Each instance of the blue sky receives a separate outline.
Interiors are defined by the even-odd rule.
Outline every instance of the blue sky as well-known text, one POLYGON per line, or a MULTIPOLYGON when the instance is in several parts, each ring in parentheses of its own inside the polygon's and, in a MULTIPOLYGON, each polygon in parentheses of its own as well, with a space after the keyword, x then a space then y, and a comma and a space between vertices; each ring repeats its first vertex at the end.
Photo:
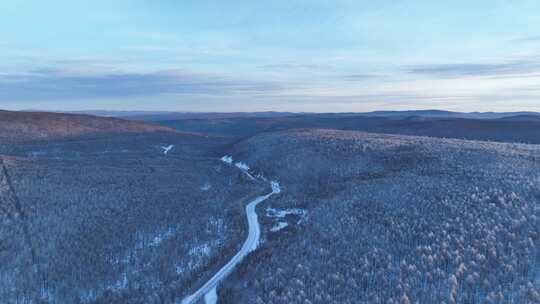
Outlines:
POLYGON ((206 111, 366 111, 382 109, 421 109, 432 108, 462 111, 540 111, 540 2, 521 0, 434 1, 294 0, 250 1, 129 0, 57 1, 18 0, 0 2, 0 109, 78 110, 85 109, 206 111))

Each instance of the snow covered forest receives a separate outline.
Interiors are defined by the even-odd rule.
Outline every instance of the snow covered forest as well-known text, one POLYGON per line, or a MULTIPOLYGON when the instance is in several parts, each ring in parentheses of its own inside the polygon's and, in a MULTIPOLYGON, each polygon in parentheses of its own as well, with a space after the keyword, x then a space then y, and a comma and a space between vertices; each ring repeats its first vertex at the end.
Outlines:
POLYGON ((296 207, 306 210, 307 219, 274 234, 267 226, 266 243, 219 292, 228 303, 538 303, 540 299, 540 148, 534 145, 504 144, 455 140, 370 134, 358 132, 322 130, 300 130, 260 135, 235 146, 235 153, 268 175, 279 177, 284 189, 282 196, 271 200, 271 206, 286 208, 296 207))
MULTIPOLYGON (((26 128, 27 120, 11 129, 29 137, 8 135, 0 146, 0 303, 179 303, 200 289, 222 269, 228 268, 209 294, 220 303, 386 303, 540 303, 540 149, 539 145, 369 133, 347 130, 286 128, 236 132, 244 125, 261 125, 256 118, 230 121, 232 131, 211 134, 129 123, 122 134, 82 127, 70 135, 66 126, 56 125, 53 135, 38 133, 38 127, 26 128), (248 216, 260 234, 248 243, 248 216), (245 206, 263 196, 259 204, 247 214, 245 206), (242 258, 229 265, 228 261, 240 253, 242 258), (241 252, 245 240, 250 250, 241 252)), ((71 126, 73 118, 64 118, 71 126)))
POLYGON ((124 134, 120 136, 102 136, 49 141, 35 141, 2 146, 2 165, 0 173, 0 303, 172 303, 188 289, 195 287, 221 263, 221 257, 237 250, 241 244, 245 222, 242 212, 244 202, 265 189, 247 181, 239 171, 204 153, 214 146, 204 137, 165 132, 148 134, 124 134), (160 146, 173 144, 175 148, 164 154, 160 146))

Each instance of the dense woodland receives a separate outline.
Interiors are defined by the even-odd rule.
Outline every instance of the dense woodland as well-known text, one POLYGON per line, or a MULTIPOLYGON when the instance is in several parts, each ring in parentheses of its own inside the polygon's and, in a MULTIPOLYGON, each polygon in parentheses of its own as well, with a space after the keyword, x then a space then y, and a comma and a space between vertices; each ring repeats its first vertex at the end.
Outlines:
MULTIPOLYGON (((10 116, 10 131, 0 132, 0 303, 176 303, 205 283, 240 247, 246 235, 245 203, 269 190, 267 184, 251 180, 238 169, 219 160, 225 153, 250 166, 252 175, 278 181, 282 191, 261 204, 257 211, 262 228, 260 247, 249 255, 218 288, 219 303, 540 303, 540 145, 531 145, 315 129, 293 129, 298 126, 331 126, 338 121, 330 117, 252 118, 195 121, 163 122, 185 132, 109 119, 101 131, 98 119, 76 116, 79 123, 64 118, 48 133, 39 128, 47 123, 46 119, 33 126, 29 116, 20 125, 10 116), (82 125, 69 132, 71 125, 82 125)), ((369 119, 360 124, 356 117, 343 118, 335 128, 356 129, 372 126, 369 119)), ((443 129, 437 120, 437 127, 419 132, 437 136, 443 129)), ((413 118, 405 132, 416 132, 414 126, 427 123, 413 118)), ((405 120, 387 125, 389 132, 405 120)), ((483 131, 475 139, 483 139, 492 133, 483 131)), ((523 133, 525 140, 536 137, 523 133)))
POLYGON ((267 226, 266 242, 218 292, 227 303, 539 303, 540 297, 540 148, 534 146, 367 134, 363 133, 321 130, 302 130, 285 133, 274 133, 256 137, 236 146, 235 153, 266 174, 279 177, 284 190, 282 196, 273 198, 269 204, 276 208, 301 208, 306 210, 306 219, 277 232, 271 232, 267 226))
POLYGON ((247 182, 238 170, 225 165, 216 158, 205 156, 212 151, 208 139, 191 136, 183 137, 176 134, 150 134, 63 140, 45 143, 39 142, 2 147, 6 154, 2 156, 3 165, 0 172, 0 303, 171 303, 199 284, 222 262, 221 257, 237 250, 244 236, 243 206, 248 199, 265 189, 258 185, 247 182), (175 148, 165 155, 161 146, 174 144, 175 148))

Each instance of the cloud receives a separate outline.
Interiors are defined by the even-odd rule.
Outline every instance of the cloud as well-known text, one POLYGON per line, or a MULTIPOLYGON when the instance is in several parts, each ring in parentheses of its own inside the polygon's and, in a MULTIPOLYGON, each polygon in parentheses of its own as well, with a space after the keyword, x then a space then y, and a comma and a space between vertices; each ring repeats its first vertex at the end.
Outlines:
POLYGON ((524 75, 538 73, 540 72, 540 60, 534 58, 525 59, 498 63, 468 63, 446 64, 441 64, 419 65, 406 67, 404 70, 409 73, 413 74, 443 78, 479 77, 496 77, 507 76, 524 75))
POLYGON ((285 63, 281 63, 277 64, 271 64, 260 66, 261 69, 274 70, 311 70, 324 71, 331 70, 334 68, 332 67, 327 65, 313 64, 305 64, 285 63))
POLYGON ((0 74, 0 101, 33 100, 55 100, 95 98, 119 98, 140 97, 167 94, 185 94, 231 96, 237 94, 259 94, 281 90, 283 85, 267 81, 243 80, 231 79, 221 76, 201 74, 180 70, 161 71, 149 73, 91 73, 67 71, 54 69, 38 69, 26 73, 14 74, 0 74))
POLYGON ((292 95, 274 96, 269 99, 272 101, 280 100, 292 103, 306 103, 304 102, 330 104, 335 103, 348 104, 372 104, 380 106, 398 107, 404 104, 409 104, 422 105, 423 108, 427 108, 436 104, 451 107, 462 105, 484 106, 487 110, 494 103, 501 103, 510 106, 510 107, 540 100, 540 92, 522 92, 510 89, 498 91, 492 93, 486 92, 460 92, 456 93, 448 92, 435 93, 423 92, 409 92, 405 91, 385 92, 383 91, 370 94, 332 95, 324 96, 320 95, 300 94, 292 95))
POLYGON ((350 74, 348 75, 343 75, 338 77, 341 79, 347 81, 361 81, 373 79, 378 79, 386 77, 384 75, 372 74, 350 74))
POLYGON ((516 42, 525 43, 535 43, 540 42, 540 35, 536 36, 530 36, 517 39, 513 40, 516 42))
POLYGON ((366 108, 372 109, 410 106, 429 107, 436 105, 473 110, 498 105, 512 107, 526 106, 540 100, 540 92, 537 88, 540 80, 540 67, 533 57, 515 57, 516 59, 498 64, 440 64, 408 66, 406 72, 429 76, 425 78, 396 76, 391 74, 362 72, 341 75, 336 72, 325 74, 323 78, 305 79, 292 82, 282 77, 273 77, 250 79, 224 74, 211 74, 178 69, 147 72, 125 72, 129 70, 109 66, 108 62, 95 61, 93 65, 86 61, 58 61, 48 65, 55 67, 37 69, 17 73, 0 71, 0 105, 5 107, 10 104, 18 107, 35 108, 84 108, 90 100, 104 108, 124 105, 124 108, 209 110, 240 109, 324 109, 335 110, 332 105, 339 104, 343 109, 366 108), (482 76, 473 79, 468 76, 482 76))

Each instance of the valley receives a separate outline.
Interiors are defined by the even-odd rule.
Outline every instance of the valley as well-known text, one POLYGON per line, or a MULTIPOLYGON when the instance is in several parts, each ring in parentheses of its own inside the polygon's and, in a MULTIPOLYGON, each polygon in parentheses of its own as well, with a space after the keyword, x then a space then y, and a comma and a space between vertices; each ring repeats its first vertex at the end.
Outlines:
POLYGON ((468 135, 439 118, 327 118, 311 115, 279 115, 275 117, 207 117, 174 121, 138 121, 66 114, 27 119, 24 114, 9 113, 11 127, 0 133, 2 169, 0 180, 0 298, 9 303, 253 303, 535 303, 539 296, 540 236, 540 147, 534 143, 536 133, 522 133, 528 140, 503 142, 503 137, 473 126, 491 124, 507 133, 511 125, 535 124, 534 119, 474 120, 468 135), (428 121, 431 125, 393 131, 399 120, 399 125, 428 121), (44 127, 60 117, 61 123, 49 130, 44 127), (454 139, 439 135, 442 129, 455 134, 454 139), (210 128, 214 123, 230 126, 210 128), (499 140, 485 141, 486 135, 499 140))

